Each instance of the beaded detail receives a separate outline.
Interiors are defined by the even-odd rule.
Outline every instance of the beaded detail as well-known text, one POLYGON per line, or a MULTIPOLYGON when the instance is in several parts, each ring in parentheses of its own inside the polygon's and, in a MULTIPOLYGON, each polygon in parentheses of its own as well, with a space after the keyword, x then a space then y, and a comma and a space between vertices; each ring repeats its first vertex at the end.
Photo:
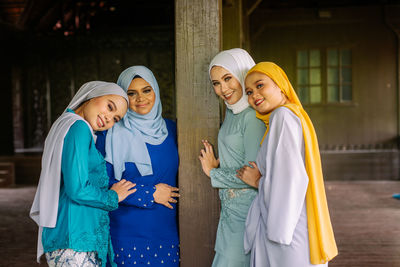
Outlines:
POLYGON ((161 265, 178 267, 180 254, 179 251, 179 244, 148 244, 146 245, 136 244, 125 247, 114 247, 115 251, 120 251, 114 261, 119 265, 136 265, 157 266, 161 265))

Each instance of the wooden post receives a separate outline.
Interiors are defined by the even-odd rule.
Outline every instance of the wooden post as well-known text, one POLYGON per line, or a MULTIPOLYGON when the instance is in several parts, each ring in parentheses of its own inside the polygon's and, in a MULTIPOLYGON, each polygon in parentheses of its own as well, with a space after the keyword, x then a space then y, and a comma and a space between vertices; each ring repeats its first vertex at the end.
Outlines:
POLYGON ((249 23, 249 17, 254 10, 255 10, 262 0, 257 0, 250 8, 246 7, 249 5, 249 1, 243 0, 225 0, 222 8, 223 46, 222 44, 223 50, 234 48, 242 48, 248 51, 250 50, 249 23))
POLYGON ((243 38, 244 40, 243 31, 243 23, 242 4, 242 0, 228 0, 224 2, 222 9, 223 41, 223 49, 225 50, 233 48, 239 48, 243 47, 243 38))
POLYGON ((180 233, 181 267, 197 267, 211 266, 214 253, 215 238, 220 209, 217 190, 211 187, 209 178, 202 173, 201 167, 198 157, 202 146, 201 139, 207 139, 216 144, 220 120, 218 100, 213 91, 208 76, 208 64, 220 49, 221 32, 220 21, 221 0, 175 0, 176 86, 177 122, 178 132, 178 145, 180 158, 179 177, 179 184, 181 197, 179 201, 179 223, 180 233))

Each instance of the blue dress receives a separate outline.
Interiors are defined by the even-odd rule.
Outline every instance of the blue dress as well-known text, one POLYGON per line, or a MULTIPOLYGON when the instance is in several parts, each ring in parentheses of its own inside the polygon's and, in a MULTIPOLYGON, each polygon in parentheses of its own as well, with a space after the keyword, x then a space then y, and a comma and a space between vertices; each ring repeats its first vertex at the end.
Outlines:
POLYGON ((60 189, 58 213, 56 227, 54 228, 43 228, 42 240, 44 252, 51 252, 60 249, 70 249, 82 252, 96 252, 104 267, 107 260, 107 253, 111 256, 112 253, 109 230, 109 222, 108 211, 115 210, 118 206, 118 196, 116 192, 112 190, 108 190, 108 180, 104 158, 102 156, 95 147, 93 136, 89 128, 85 122, 78 119, 70 128, 64 139, 61 167, 62 177, 60 189))
MULTIPOLYGON (((171 203, 174 209, 170 209, 160 204, 154 202, 153 194, 158 183, 164 183, 175 187, 177 184, 176 180, 179 162, 176 138, 176 124, 170 120, 165 119, 168 131, 168 136, 161 145, 154 145, 146 144, 151 159, 153 171, 153 175, 141 176, 135 164, 131 162, 126 162, 124 172, 121 177, 136 184, 137 191, 121 202, 118 209, 110 213, 110 227, 112 243, 114 248, 115 256, 115 261, 118 266, 160 266, 179 267, 179 243, 177 221, 176 204, 171 203)), ((96 145, 100 152, 105 156, 105 144, 106 132, 98 132, 96 145)), ((107 169, 110 180, 110 186, 118 181, 114 177, 113 166, 107 162, 107 169)))

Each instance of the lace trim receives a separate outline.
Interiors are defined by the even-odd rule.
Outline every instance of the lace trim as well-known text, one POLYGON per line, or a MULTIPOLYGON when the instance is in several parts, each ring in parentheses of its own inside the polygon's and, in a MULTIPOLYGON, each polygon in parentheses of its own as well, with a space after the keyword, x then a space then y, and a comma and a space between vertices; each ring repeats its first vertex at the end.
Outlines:
POLYGON ((108 195, 107 193, 107 198, 106 203, 111 209, 109 210, 114 210, 118 208, 118 194, 113 190, 109 190, 108 195))
POLYGON ((68 233, 64 235, 64 237, 46 241, 45 252, 55 251, 61 249, 70 249, 83 252, 92 251, 97 252, 99 258, 104 264, 106 261, 109 245, 109 220, 108 213, 104 212, 99 219, 99 224, 93 232, 84 232, 78 236, 73 238, 69 237, 68 233), (59 241, 62 240, 62 242, 59 241))

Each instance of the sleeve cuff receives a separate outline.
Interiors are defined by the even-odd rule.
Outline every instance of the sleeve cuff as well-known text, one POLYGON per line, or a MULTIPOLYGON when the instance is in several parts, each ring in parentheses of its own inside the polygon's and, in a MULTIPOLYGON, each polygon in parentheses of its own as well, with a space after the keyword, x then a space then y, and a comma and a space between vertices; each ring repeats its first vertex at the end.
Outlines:
POLYGON ((107 204, 110 208, 110 210, 114 210, 118 208, 118 194, 113 190, 109 190, 108 195, 107 204))
POLYGON ((153 206, 155 204, 154 197, 154 192, 156 191, 156 187, 154 186, 148 186, 144 191, 143 197, 144 199, 143 207, 145 208, 149 208, 153 206))
POLYGON ((137 191, 122 202, 124 205, 128 205, 135 206, 141 208, 151 208, 155 204, 154 197, 153 195, 157 188, 153 185, 148 185, 138 184, 136 185, 137 191))

